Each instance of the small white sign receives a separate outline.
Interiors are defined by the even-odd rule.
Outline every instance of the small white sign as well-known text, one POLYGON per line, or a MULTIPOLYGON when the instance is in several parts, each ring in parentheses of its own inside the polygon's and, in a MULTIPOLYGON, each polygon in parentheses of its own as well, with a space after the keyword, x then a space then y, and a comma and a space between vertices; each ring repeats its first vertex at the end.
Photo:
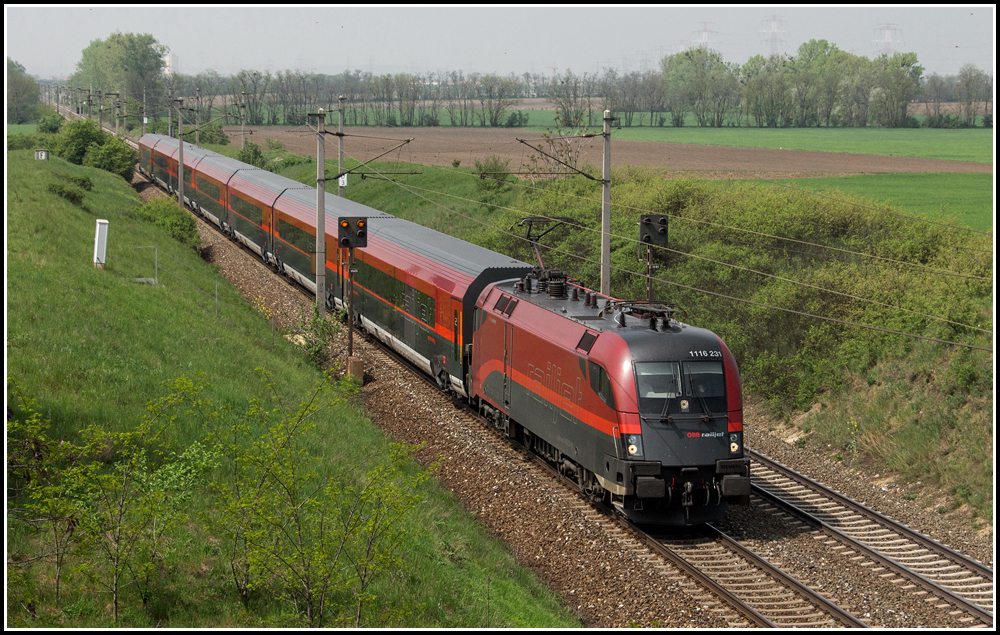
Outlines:
POLYGON ((143 122, 144 124, 148 124, 148 117, 143 117, 143 122))
POLYGON ((347 185, 347 175, 345 174, 339 178, 339 186, 342 187, 346 187, 347 185))

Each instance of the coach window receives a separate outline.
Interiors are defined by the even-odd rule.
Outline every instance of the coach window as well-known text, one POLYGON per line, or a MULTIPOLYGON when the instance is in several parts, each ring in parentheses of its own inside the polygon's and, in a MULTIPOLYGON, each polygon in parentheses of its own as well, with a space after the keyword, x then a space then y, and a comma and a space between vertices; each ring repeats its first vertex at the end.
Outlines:
POLYGON ((210 181, 204 179, 199 176, 197 182, 199 191, 206 195, 214 200, 218 201, 220 197, 220 188, 215 184, 210 181))
POLYGON ((311 255, 314 250, 315 240, 312 235, 285 220, 279 219, 279 238, 290 244, 307 255, 311 255))
POLYGON ((231 206, 234 211, 259 227, 262 222, 262 213, 260 208, 253 204, 235 195, 231 195, 231 206))

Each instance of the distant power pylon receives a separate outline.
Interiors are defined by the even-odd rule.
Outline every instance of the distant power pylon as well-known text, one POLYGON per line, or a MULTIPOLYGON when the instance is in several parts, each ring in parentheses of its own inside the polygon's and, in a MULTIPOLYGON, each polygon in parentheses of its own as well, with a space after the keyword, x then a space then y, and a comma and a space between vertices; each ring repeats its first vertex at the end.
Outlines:
POLYGON ((769 55, 773 56, 778 54, 779 48, 784 49, 784 45, 788 43, 785 40, 778 37, 779 34, 785 34, 786 32, 779 29, 779 25, 784 25, 785 21, 779 15, 771 15, 761 22, 768 27, 760 31, 761 34, 766 36, 762 43, 769 43, 769 55))
POLYGON ((719 32, 707 28, 709 22, 700 22, 704 26, 699 30, 693 32, 702 34, 700 40, 693 40, 692 43, 697 45, 706 50, 710 48, 709 44, 717 44, 717 42, 713 42, 709 40, 709 33, 717 33, 719 32))
POLYGON ((882 32, 883 38, 872 41, 880 46, 874 50, 875 55, 883 54, 889 57, 897 51, 892 46, 893 43, 900 43, 901 37, 893 40, 893 33, 897 33, 901 34, 902 30, 896 27, 896 25, 889 23, 883 23, 875 29, 876 33, 882 32))

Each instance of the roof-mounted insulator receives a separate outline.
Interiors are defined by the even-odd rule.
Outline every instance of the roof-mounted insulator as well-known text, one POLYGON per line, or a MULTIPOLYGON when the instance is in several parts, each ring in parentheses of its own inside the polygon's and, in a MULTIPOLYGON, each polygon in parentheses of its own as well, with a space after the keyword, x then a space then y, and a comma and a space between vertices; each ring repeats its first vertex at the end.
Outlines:
POLYGON ((558 280, 554 279, 548 281, 548 297, 551 299, 561 299, 566 297, 565 280, 558 280))
POLYGON ((655 331, 657 331, 657 319, 655 315, 650 317, 650 328, 655 331))
POLYGON ((579 301, 578 289, 575 287, 573 287, 571 296, 571 300, 574 301, 579 301))

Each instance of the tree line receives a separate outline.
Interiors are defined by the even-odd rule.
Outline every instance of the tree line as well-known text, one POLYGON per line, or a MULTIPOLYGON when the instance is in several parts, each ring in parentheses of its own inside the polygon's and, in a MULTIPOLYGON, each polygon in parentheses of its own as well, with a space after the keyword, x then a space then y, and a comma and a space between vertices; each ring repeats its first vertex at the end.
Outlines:
POLYGON ((527 115, 516 109, 526 97, 542 97, 556 107, 561 124, 599 126, 603 110, 609 110, 624 126, 777 127, 846 126, 914 127, 920 123, 911 113, 911 104, 923 102, 926 114, 923 125, 942 127, 992 126, 992 76, 968 63, 957 76, 926 75, 915 53, 896 53, 871 59, 846 52, 826 40, 809 40, 792 55, 754 56, 742 64, 726 61, 720 52, 697 47, 662 58, 657 70, 623 72, 607 67, 602 73, 505 75, 451 72, 376 74, 354 70, 332 75, 289 70, 275 72, 244 69, 229 77, 212 70, 192 75, 166 74, 163 56, 168 50, 149 35, 115 33, 106 40, 95 40, 85 50, 62 98, 82 108, 98 89, 124 95, 130 128, 138 124, 141 111, 158 120, 168 117, 167 103, 182 97, 185 108, 196 108, 202 121, 218 120, 227 125, 300 125, 317 109, 336 110, 343 98, 346 126, 519 126, 527 123, 527 115), (958 112, 943 107, 948 102, 958 103, 958 112))

